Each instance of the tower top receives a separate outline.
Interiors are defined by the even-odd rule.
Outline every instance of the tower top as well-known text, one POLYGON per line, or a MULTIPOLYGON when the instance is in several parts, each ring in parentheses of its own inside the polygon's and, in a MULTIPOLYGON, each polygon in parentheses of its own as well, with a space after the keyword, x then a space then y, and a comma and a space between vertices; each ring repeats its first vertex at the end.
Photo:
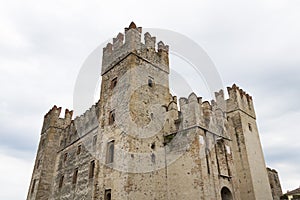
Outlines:
POLYGON ((103 48, 102 66, 102 70, 101 74, 103 75, 115 66, 119 62, 125 58, 130 54, 135 54, 139 57, 151 63, 161 69, 169 73, 169 57, 168 59, 169 46, 164 44, 162 41, 156 44, 156 37, 152 37, 148 32, 144 34, 144 42, 142 43, 141 41, 142 27, 137 27, 135 23, 131 22, 129 26, 125 28, 124 34, 120 33, 113 39, 113 43, 108 43, 105 48, 103 48))
POLYGON ((129 26, 129 29, 135 28, 133 29, 137 28, 135 23, 133 22, 131 22, 129 26))

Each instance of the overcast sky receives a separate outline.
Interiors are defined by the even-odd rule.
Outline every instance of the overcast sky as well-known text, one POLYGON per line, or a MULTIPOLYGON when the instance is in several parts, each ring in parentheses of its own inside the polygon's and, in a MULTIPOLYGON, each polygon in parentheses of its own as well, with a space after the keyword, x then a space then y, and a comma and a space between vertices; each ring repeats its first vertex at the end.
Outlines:
POLYGON ((253 96, 259 129, 267 166, 276 169, 279 173, 283 191, 294 189, 300 185, 299 127, 300 111, 300 67, 300 0, 235 0, 217 1, 213 0, 185 1, 165 1, 161 0, 143 1, 82 1, 72 0, 33 1, 1 0, 0 9, 0 147, 0 186, 1 190, 0 199, 18 200, 26 197, 28 189, 44 114, 55 104, 72 110, 74 84, 81 66, 89 54, 99 45, 108 39, 114 37, 133 21, 139 26, 147 28, 161 28, 175 31, 187 36, 199 44, 207 53, 213 61, 223 81, 224 87, 236 83, 253 96))

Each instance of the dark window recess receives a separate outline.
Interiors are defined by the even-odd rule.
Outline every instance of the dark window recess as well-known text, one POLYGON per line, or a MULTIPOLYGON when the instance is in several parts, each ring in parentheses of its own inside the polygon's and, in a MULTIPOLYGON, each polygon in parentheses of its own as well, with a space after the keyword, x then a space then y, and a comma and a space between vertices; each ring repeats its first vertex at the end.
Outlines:
POLYGON ((97 142, 97 135, 94 135, 93 140, 93 146, 95 146, 97 142))
POLYGON ((206 159, 207 167, 207 173, 210 174, 210 168, 209 163, 209 159, 208 155, 206 155, 206 159))
POLYGON ((31 193, 33 193, 35 188, 36 180, 37 179, 34 179, 32 185, 31 189, 31 193))
POLYGON ((155 147, 155 142, 151 144, 151 149, 153 149, 154 151, 155 147))
POLYGON ((81 152, 81 146, 80 144, 77 148, 77 154, 78 156, 81 152))
POLYGON ((111 189, 106 189, 105 191, 105 195, 104 200, 111 200, 111 189))
POLYGON ((153 87, 153 80, 152 79, 148 79, 148 85, 149 87, 153 87))
POLYGON ((113 89, 116 87, 117 83, 117 78, 118 77, 114 78, 111 82, 110 88, 113 89))
POLYGON ((68 153, 65 153, 64 156, 64 162, 66 162, 67 161, 68 153))
POLYGON ((79 168, 76 168, 73 174, 73 178, 72 183, 75 184, 77 183, 78 169, 79 168))
POLYGON ((59 187, 60 189, 63 185, 64 180, 64 176, 63 174, 60 178, 59 183, 59 187))
POLYGON ((38 169, 40 165, 40 160, 37 161, 36 169, 38 169))
POLYGON ((206 155, 206 159, 207 169, 207 173, 210 174, 210 170, 209 157, 209 151, 207 148, 205 151, 206 155))
POLYGON ((109 116, 109 125, 113 124, 115 121, 115 111, 113 110, 114 111, 110 111, 109 116))
POLYGON ((89 176, 89 178, 93 178, 94 176, 95 162, 94 160, 90 162, 89 176))
POLYGON ((106 162, 107 160, 107 164, 112 163, 113 163, 114 159, 114 141, 110 141, 107 145, 107 157, 106 162))
POLYGON ((250 130, 252 133, 252 127, 250 123, 248 123, 249 132, 250 130))

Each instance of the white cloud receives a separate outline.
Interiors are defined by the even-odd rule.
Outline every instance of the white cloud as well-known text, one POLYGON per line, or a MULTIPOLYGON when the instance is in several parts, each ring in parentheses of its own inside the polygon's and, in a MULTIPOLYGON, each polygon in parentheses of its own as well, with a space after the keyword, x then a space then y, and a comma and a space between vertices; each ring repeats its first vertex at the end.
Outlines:
POLYGON ((2 149, 0 152, 0 163, 1 161, 0 169, 1 173, 0 186, 1 188, 0 199, 24 199, 27 195, 33 167, 33 160, 25 160, 18 158, 17 158, 3 154, 2 149))

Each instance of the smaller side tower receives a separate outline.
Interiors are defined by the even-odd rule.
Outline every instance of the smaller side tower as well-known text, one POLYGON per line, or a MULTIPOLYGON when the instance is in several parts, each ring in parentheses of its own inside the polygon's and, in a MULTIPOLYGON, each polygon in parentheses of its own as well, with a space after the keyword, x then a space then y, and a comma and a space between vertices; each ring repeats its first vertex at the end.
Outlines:
POLYGON ((49 199, 51 192, 55 169, 56 163, 57 152, 59 149, 59 141, 60 135, 64 128, 70 124, 71 122, 73 111, 65 110, 65 118, 59 118, 61 111, 61 107, 54 106, 44 117, 44 120, 40 138, 40 141, 36 157, 31 181, 30 186, 27 197, 27 200, 44 199, 49 199))
POLYGON ((264 158, 257 127, 255 114, 252 97, 234 84, 233 86, 227 88, 229 97, 226 101, 227 111, 227 117, 230 124, 233 128, 233 131, 231 136, 232 140, 233 153, 237 175, 237 179, 239 186, 241 197, 241 199, 259 199, 270 200, 272 199, 270 186, 264 158))
POLYGON ((271 189, 272 191, 272 195, 274 200, 280 200, 280 197, 283 195, 280 182, 279 177, 279 176, 276 170, 274 169, 267 168, 268 175, 271 189))

